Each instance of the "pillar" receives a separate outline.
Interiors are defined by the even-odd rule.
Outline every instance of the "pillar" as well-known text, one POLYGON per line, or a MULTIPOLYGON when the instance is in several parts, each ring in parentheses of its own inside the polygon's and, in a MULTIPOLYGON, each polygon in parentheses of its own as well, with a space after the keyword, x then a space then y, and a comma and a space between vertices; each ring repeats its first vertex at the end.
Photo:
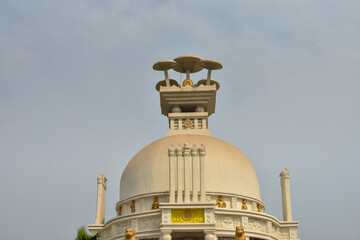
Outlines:
POLYGON ((189 203, 190 201, 190 179, 191 168, 190 161, 190 151, 189 146, 186 142, 183 147, 184 163, 184 202, 189 203))
POLYGON ((205 183, 205 158, 206 152, 205 147, 202 143, 200 147, 199 147, 200 165, 200 198, 201 202, 206 202, 206 198, 205 183))
POLYGON ((281 184, 282 200, 283 216, 283 220, 286 221, 292 221, 291 203, 290 199, 290 195, 289 176, 289 171, 288 169, 284 169, 280 174, 281 181, 280 179, 281 184))
POLYGON ((176 174, 175 157, 175 149, 173 145, 172 145, 168 147, 169 165, 169 193, 170 191, 169 202, 171 203, 175 203, 175 178, 176 174))
POLYGON ((97 200, 96 215, 95 224, 104 224, 105 220, 105 204, 107 184, 107 180, 104 176, 103 174, 98 174, 97 179, 97 200))
POLYGON ((198 150, 196 146, 197 145, 193 145, 191 149, 192 167, 192 201, 194 202, 198 202, 198 193, 200 189, 199 187, 200 177, 200 172, 198 158, 198 150))
POLYGON ((182 149, 180 145, 179 144, 176 150, 177 168, 177 203, 183 202, 183 173, 182 168, 183 170, 182 157, 182 149))

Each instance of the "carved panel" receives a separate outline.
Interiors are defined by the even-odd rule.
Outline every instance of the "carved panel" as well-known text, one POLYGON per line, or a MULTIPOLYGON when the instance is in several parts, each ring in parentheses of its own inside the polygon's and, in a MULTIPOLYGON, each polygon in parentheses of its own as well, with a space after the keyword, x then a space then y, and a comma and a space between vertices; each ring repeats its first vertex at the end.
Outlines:
POLYGON ((142 198, 138 200, 136 208, 137 208, 136 210, 140 212, 146 211, 145 210, 145 200, 146 199, 142 198))
POLYGON ((138 227, 137 223, 137 219, 132 219, 132 227, 134 231, 137 231, 137 227, 138 227))
POLYGON ((143 230, 158 229, 160 228, 161 218, 159 217, 153 217, 151 218, 143 218, 138 220, 138 230, 143 230))
POLYGON ((258 232, 266 232, 266 225, 264 220, 257 219, 253 218, 249 218, 248 223, 247 229, 258 232))
POLYGON ((240 225, 241 219, 240 221, 240 216, 236 216, 222 215, 215 215, 216 222, 215 225, 216 228, 233 229, 235 229, 235 227, 240 225))
POLYGON ((232 197, 231 200, 231 208, 233 209, 237 209, 237 198, 236 197, 232 197))
POLYGON ((271 221, 268 221, 267 224, 267 232, 271 235, 273 235, 275 231, 275 230, 274 226, 273 226, 271 221))
POLYGON ((248 217, 244 216, 242 218, 242 226, 246 229, 248 226, 248 217))
POLYGON ((278 230, 275 235, 278 239, 289 239, 289 233, 287 228, 285 229, 279 228, 279 232, 278 230))
POLYGON ((290 238, 293 239, 297 239, 297 232, 296 228, 291 228, 290 231, 290 238))
POLYGON ((214 214, 212 209, 206 209, 205 212, 206 212, 205 217, 206 215, 206 222, 209 223, 213 222, 213 218, 214 214))
POLYGON ((132 223, 131 220, 126 220, 128 221, 124 221, 116 224, 115 227, 115 234, 118 235, 123 235, 125 234, 125 230, 126 228, 130 228, 132 227, 132 223))

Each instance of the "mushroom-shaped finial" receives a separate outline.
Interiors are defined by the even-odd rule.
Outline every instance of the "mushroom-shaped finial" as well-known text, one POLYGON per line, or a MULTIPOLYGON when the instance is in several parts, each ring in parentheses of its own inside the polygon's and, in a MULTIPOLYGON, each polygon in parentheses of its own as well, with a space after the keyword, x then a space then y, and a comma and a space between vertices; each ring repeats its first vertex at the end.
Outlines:
POLYGON ((202 59, 199 57, 192 55, 183 55, 185 56, 180 56, 174 59, 174 60, 176 63, 176 65, 172 68, 176 71, 182 73, 186 73, 186 79, 190 79, 190 73, 194 73, 200 71, 204 68, 203 64, 201 62, 202 59))
POLYGON ((153 69, 159 71, 164 71, 166 84, 167 87, 170 87, 170 83, 168 74, 168 70, 173 68, 176 64, 176 62, 172 60, 163 60, 158 62, 153 65, 153 69))
MULTIPOLYGON (((216 90, 218 90, 220 87, 220 85, 215 79, 211 79, 210 82, 209 86, 210 85, 214 85, 216 86, 216 90)), ((208 79, 202 79, 198 81, 197 84, 198 88, 201 84, 203 85, 207 85, 208 79)))
POLYGON ((207 84, 205 85, 210 85, 211 77, 211 71, 213 70, 217 70, 222 69, 222 65, 219 61, 208 59, 204 59, 206 60, 202 60, 201 62, 204 66, 204 68, 208 69, 207 84))
MULTIPOLYGON (((162 80, 157 83, 155 87, 157 91, 160 91, 160 86, 167 86, 166 79, 164 80, 162 80)), ((172 79, 168 79, 169 83, 169 86, 175 86, 179 87, 179 83, 176 80, 172 79)))

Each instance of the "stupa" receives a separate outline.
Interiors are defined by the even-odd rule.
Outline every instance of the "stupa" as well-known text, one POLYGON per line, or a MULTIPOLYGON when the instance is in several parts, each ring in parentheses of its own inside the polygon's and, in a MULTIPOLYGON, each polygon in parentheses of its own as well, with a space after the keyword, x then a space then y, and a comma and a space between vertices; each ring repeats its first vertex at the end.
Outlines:
POLYGON ((169 119, 169 127, 166 137, 157 140, 145 147, 132 158, 123 172, 120 183, 120 198, 115 207, 117 216, 105 221, 105 197, 107 181, 103 174, 98 174, 98 187, 97 206, 95 223, 87 226, 92 234, 100 232, 102 240, 129 239, 194 240, 226 240, 237 239, 258 240, 262 239, 273 240, 297 240, 298 222, 292 220, 289 181, 289 172, 286 168, 280 173, 283 210, 283 221, 265 213, 265 204, 261 199, 259 183, 254 167, 244 153, 234 146, 222 140, 210 136, 208 125, 208 117, 215 112, 216 94, 221 84, 211 78, 211 72, 222 68, 222 64, 216 60, 202 59, 196 56, 186 55, 170 60, 159 61, 153 65, 153 69, 165 72, 165 79, 158 82, 155 87, 160 95, 161 112, 169 119), (186 79, 181 82, 170 78, 168 73, 170 69, 186 74, 186 79), (207 68, 207 77, 194 83, 189 74, 198 72, 207 68))

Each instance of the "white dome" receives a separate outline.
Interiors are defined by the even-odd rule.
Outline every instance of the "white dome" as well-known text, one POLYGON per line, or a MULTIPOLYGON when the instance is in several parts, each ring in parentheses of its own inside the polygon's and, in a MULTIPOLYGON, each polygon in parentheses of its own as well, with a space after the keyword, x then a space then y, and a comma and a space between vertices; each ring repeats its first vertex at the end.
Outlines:
POLYGON ((205 166, 205 186, 206 192, 209 192, 240 195, 253 198, 260 200, 260 191, 258 179, 255 171, 251 163, 242 151, 234 146, 224 141, 210 136, 189 134, 179 135, 168 136, 155 141, 144 148, 133 157, 125 169, 122 175, 120 185, 120 201, 145 194, 156 193, 161 193, 169 191, 169 164, 168 149, 170 145, 184 145, 184 143, 189 143, 190 147, 194 144, 198 147, 202 144, 206 147, 205 166))

